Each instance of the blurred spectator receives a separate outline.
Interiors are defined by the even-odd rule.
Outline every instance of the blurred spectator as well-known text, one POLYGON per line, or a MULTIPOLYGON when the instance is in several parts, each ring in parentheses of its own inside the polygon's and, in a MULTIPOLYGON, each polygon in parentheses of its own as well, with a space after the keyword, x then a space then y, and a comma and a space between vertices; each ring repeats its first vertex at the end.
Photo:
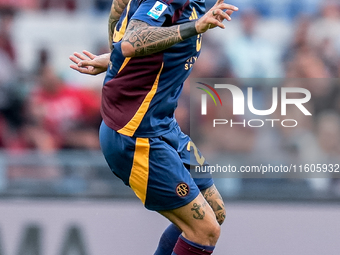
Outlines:
POLYGON ((43 10, 48 10, 52 9, 56 10, 57 9, 71 11, 75 11, 77 7, 77 1, 75 0, 41 0, 40 7, 43 10))
POLYGON ((330 76, 337 77, 337 67, 338 61, 340 54, 340 36, 339 38, 340 30, 340 1, 328 0, 323 2, 321 7, 321 17, 312 22, 310 27, 308 31, 308 40, 310 44, 323 62, 330 76))
POLYGON ((239 36, 226 42, 225 46, 225 50, 230 61, 233 72, 239 78, 275 78, 283 76, 280 59, 281 57, 279 49, 268 41, 261 38, 256 32, 256 26, 259 18, 257 14, 254 10, 249 10, 241 14, 242 34, 239 36))
MULTIPOLYGON (((309 140, 305 140, 305 146, 301 149, 300 153, 302 154, 301 161, 304 165, 305 163, 312 164, 310 163, 320 164, 337 164, 340 162, 338 161, 340 154, 340 115, 331 110, 321 113, 320 115, 316 120, 316 126, 314 132, 315 140, 311 136, 309 140), (315 141, 315 144, 311 143, 311 141, 315 141)), ((308 180, 309 183, 314 190, 320 193, 323 192, 327 192, 330 190, 332 182, 331 181, 332 173, 328 172, 322 174, 324 178, 312 178, 308 180)), ((336 188, 337 183, 333 182, 334 183, 336 188)))
MULTIPOLYGON (((308 18, 301 18, 299 22, 293 39, 291 44, 286 52, 285 58, 286 64, 286 76, 289 78, 327 78, 331 77, 331 70, 326 65, 318 51, 316 47, 312 45, 308 37, 308 32, 310 29, 311 24, 308 18)), ((334 50, 330 55, 334 55, 334 50)))
POLYGON ((0 8, 11 8, 24 9, 22 8, 29 9, 33 9, 37 7, 38 3, 39 0, 0 0, 0 8))
POLYGON ((1 11, 0 20, 0 67, 1 65, 0 74, 0 85, 8 83, 12 80, 15 73, 15 59, 16 61, 15 50, 12 41, 11 33, 13 32, 12 27, 14 16, 14 10, 10 9, 5 9, 1 11))
POLYGON ((337 163, 338 159, 340 155, 340 118, 339 114, 333 111, 326 111, 321 114, 317 120, 316 133, 318 142, 321 149, 325 155, 325 162, 332 162, 337 163))
POLYGON ((192 71, 191 77, 200 78, 217 78, 232 77, 233 75, 230 69, 230 65, 227 57, 222 46, 208 36, 203 36, 202 41, 203 41, 203 45, 201 53, 199 57, 196 61, 195 65, 192 71))
POLYGON ((321 45, 325 40, 329 40, 335 45, 339 46, 340 40, 339 36, 340 32, 340 2, 336 0, 327 0, 322 2, 321 9, 320 18, 316 19, 311 26, 308 35, 310 41, 312 45, 317 46, 321 45))
POLYGON ((22 141, 20 135, 20 131, 23 124, 23 98, 19 90, 19 84, 12 82, 11 83, 0 85, 0 147, 4 147, 8 149, 12 149, 22 147, 22 141))
POLYGON ((36 87, 31 94, 26 107, 28 124, 26 128, 26 138, 32 147, 45 151, 53 151, 63 148, 72 148, 95 149, 99 149, 98 139, 98 135, 100 99, 98 94, 93 93, 93 92, 71 87, 64 83, 59 79, 54 70, 48 63, 41 67, 39 75, 39 81, 36 87))
POLYGON ((13 24, 15 13, 14 9, 9 8, 5 8, 0 11, 0 90, 0 146, 8 148, 12 148, 18 146, 19 137, 19 133, 18 133, 23 121, 22 110, 22 88, 18 83, 18 73, 15 49, 12 41, 13 24))
POLYGON ((176 109, 175 113, 176 119, 179 124, 182 131, 186 134, 190 135, 190 117, 189 113, 190 105, 190 83, 187 79, 183 87, 182 93, 179 99, 177 108, 176 109))
POLYGON ((15 62, 16 57, 15 54, 15 50, 12 41, 12 28, 15 15, 15 10, 10 8, 5 8, 0 11, 0 49, 6 52, 12 61, 15 62))
POLYGON ((102 12, 108 12, 110 10, 112 2, 112 0, 95 0, 94 2, 94 6, 97 11, 102 12))

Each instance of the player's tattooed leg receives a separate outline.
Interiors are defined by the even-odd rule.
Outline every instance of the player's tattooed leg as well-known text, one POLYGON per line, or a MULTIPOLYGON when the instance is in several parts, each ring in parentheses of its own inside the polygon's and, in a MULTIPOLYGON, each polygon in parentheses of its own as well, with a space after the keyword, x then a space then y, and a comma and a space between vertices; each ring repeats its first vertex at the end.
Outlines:
POLYGON ((207 203, 206 201, 201 205, 197 203, 194 203, 191 209, 191 211, 193 211, 194 212, 193 217, 194 218, 200 220, 204 219, 205 215, 204 207, 206 207, 207 203))
POLYGON ((212 208, 208 204, 201 193, 195 199, 186 205, 173 210, 163 211, 158 211, 176 225, 183 231, 182 235, 187 239, 197 244, 210 246, 214 246, 219 238, 220 232, 220 226, 216 220, 215 214, 212 208))
POLYGON ((215 186, 216 185, 213 185, 207 189, 202 191, 202 194, 215 213, 217 221, 221 224, 224 222, 226 215, 225 206, 222 198, 215 186))

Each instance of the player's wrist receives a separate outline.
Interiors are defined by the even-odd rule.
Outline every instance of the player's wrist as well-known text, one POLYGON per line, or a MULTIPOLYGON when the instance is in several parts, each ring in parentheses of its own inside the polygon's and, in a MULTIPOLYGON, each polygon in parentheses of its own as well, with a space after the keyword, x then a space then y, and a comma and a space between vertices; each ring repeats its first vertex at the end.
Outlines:
POLYGON ((98 56, 102 59, 103 59, 104 63, 106 61, 108 65, 110 61, 110 59, 111 53, 105 53, 98 56))
POLYGON ((198 33, 196 29, 196 21, 192 21, 184 23, 180 25, 179 24, 179 29, 180 37, 184 40, 193 36, 197 35, 198 33))

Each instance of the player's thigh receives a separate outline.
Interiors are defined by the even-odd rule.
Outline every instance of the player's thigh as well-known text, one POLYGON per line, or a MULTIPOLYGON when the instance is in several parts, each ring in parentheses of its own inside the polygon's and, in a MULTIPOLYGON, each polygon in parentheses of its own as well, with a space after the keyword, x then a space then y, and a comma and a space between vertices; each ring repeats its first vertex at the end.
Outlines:
POLYGON ((194 242, 204 245, 215 245, 219 236, 220 232, 220 227, 216 219, 215 214, 212 209, 204 198, 201 192, 195 199, 188 204, 179 208, 171 210, 163 211, 157 211, 161 214, 167 218, 181 229, 183 232, 184 237, 194 242))
POLYGON ((222 224, 224 221, 226 216, 226 212, 224 203, 222 198, 220 194, 215 185, 213 185, 206 189, 201 191, 202 195, 213 210, 216 216, 216 218, 219 224, 222 224))
POLYGON ((181 159, 187 170, 194 174, 194 181, 199 189, 200 191, 205 190, 211 187, 214 183, 214 182, 210 173, 195 173, 195 167, 203 165, 209 165, 205 158, 200 151, 193 142, 190 137, 182 132, 179 127, 173 131, 176 132, 176 136, 178 141, 178 146, 177 151, 181 159))
POLYGON ((225 218, 225 207, 221 196, 215 186, 212 178, 210 173, 203 173, 199 174, 195 173, 195 167, 201 165, 208 165, 208 163, 204 157, 196 146, 192 141, 188 135, 185 135, 178 127, 176 131, 179 142, 178 151, 183 163, 187 169, 193 171, 195 177, 194 180, 197 186, 202 193, 204 197, 212 208, 216 215, 216 217, 219 223, 222 224, 225 218))
POLYGON ((175 147, 171 141, 167 140, 162 136, 161 138, 150 138, 149 165, 148 186, 145 207, 151 210, 162 211, 176 209, 188 204, 196 198, 200 191, 194 181, 191 177, 189 172, 185 167, 175 147))
POLYGON ((187 170, 184 166, 181 159, 178 154, 175 146, 176 140, 170 142, 162 137, 145 138, 129 137, 119 134, 102 123, 100 130, 100 135, 101 147, 105 157, 111 169, 117 176, 123 180, 126 185, 130 186, 137 196, 143 203, 147 209, 156 211, 163 210, 169 210, 181 207, 187 204, 196 198, 200 191, 187 170))

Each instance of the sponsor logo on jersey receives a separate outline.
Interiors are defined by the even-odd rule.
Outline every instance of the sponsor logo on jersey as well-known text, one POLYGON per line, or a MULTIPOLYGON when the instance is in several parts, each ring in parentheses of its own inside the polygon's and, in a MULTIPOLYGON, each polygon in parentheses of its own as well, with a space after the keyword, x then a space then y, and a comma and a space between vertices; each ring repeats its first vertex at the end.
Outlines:
POLYGON ((161 15, 166 9, 168 6, 163 3, 159 1, 157 1, 154 5, 149 11, 147 14, 148 15, 155 19, 158 19, 161 15))
POLYGON ((193 6, 193 10, 190 17, 189 16, 189 20, 193 20, 198 19, 198 16, 195 8, 193 6))

